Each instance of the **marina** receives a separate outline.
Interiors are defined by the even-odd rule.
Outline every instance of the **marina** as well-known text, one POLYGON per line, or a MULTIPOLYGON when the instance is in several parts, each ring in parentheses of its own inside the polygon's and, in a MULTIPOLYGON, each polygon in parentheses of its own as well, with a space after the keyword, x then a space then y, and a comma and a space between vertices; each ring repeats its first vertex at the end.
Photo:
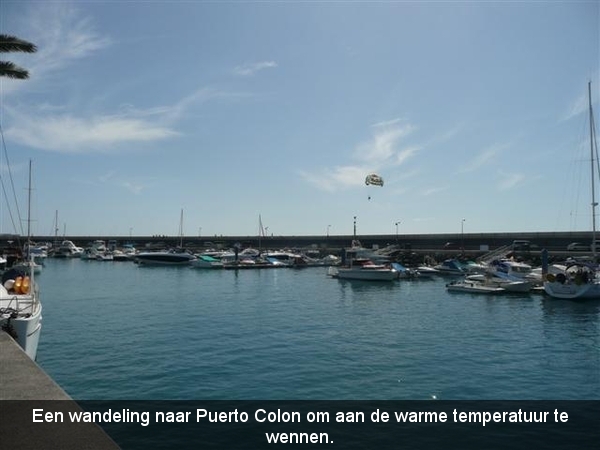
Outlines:
POLYGON ((142 266, 129 262, 101 262, 76 259, 48 259, 39 280, 44 292, 44 333, 38 349, 37 362, 74 400, 149 399, 412 399, 600 399, 600 301, 575 302, 553 299, 537 292, 487 296, 446 292, 447 277, 435 276, 428 279, 403 279, 381 282, 333 279, 327 275, 327 267, 275 270, 198 270, 190 267, 142 266))

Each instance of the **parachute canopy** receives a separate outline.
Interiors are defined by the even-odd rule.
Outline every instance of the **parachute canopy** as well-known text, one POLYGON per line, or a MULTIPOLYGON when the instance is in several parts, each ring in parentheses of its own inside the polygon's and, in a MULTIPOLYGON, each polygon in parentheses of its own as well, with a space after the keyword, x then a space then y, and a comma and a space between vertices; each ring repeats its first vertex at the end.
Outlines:
POLYGON ((365 184, 368 185, 383 186, 384 182, 382 177, 374 173, 367 175, 365 180, 365 184))

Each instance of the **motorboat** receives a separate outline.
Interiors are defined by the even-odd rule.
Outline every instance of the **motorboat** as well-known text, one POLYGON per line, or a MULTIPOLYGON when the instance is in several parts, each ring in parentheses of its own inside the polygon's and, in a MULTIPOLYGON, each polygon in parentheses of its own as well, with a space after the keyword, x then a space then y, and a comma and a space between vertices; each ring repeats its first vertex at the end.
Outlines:
POLYGON ((464 279, 462 280, 457 280, 450 283, 446 284, 446 289, 450 292, 461 292, 481 294, 499 294, 507 291, 504 288, 492 285, 488 285, 483 282, 472 280, 464 279))
POLYGON ((495 259, 489 264, 487 272, 492 274, 493 276, 510 281, 526 281, 535 284, 541 284, 541 274, 536 274, 533 270, 532 266, 528 264, 510 259, 495 259))
POLYGON ((534 288, 534 284, 532 281, 520 280, 512 280, 500 277, 497 277, 490 273, 484 274, 475 274, 466 276, 466 281, 474 281, 490 286, 503 288, 506 292, 525 293, 529 292, 534 288))
POLYGON ((465 269, 457 259, 447 259, 441 263, 434 266, 434 267, 440 275, 455 275, 462 276, 466 275, 467 271, 465 269))
POLYGON ((389 265, 380 264, 376 264, 367 259, 354 259, 349 266, 339 266, 341 267, 331 266, 328 270, 328 275, 334 278, 343 279, 374 281, 390 281, 398 279, 398 272, 389 265))
POLYGON ((53 256, 56 258, 62 258, 79 257, 84 253, 84 249, 75 245, 72 241, 68 240, 63 240, 60 245, 55 251, 53 256))
POLYGON ((140 265, 190 265, 191 262, 197 258, 194 255, 180 249, 174 249, 168 251, 146 252, 141 252, 136 254, 134 260, 140 265))
POLYGON ((15 268, 7 270, 3 275, 0 290, 0 323, 1 329, 9 334, 19 345, 32 360, 36 359, 38 345, 41 333, 42 323, 42 305, 39 299, 39 289, 35 281, 35 270, 29 274, 15 268))
POLYGON ((200 254, 191 262, 191 266, 194 268, 209 269, 218 269, 223 268, 223 262, 220 260, 209 255, 204 255, 200 254))

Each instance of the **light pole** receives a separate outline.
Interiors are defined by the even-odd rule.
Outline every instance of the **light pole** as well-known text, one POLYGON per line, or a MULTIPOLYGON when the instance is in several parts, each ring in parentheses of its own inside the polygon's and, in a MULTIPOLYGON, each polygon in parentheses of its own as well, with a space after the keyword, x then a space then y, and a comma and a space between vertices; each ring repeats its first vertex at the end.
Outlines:
POLYGON ((463 218, 461 222, 461 253, 464 253, 464 225, 465 219, 463 218))
POLYGON ((327 237, 329 237, 329 232, 331 225, 327 225, 327 237))
POLYGON ((198 237, 201 237, 202 227, 199 227, 198 230, 198 237))
POLYGON ((399 221, 397 222, 395 222, 396 230, 396 243, 397 245, 399 241, 398 236, 398 227, 401 222, 399 221))
POLYGON ((356 222, 357 216, 353 216, 354 221, 353 224, 353 232, 354 240, 356 240, 356 222))

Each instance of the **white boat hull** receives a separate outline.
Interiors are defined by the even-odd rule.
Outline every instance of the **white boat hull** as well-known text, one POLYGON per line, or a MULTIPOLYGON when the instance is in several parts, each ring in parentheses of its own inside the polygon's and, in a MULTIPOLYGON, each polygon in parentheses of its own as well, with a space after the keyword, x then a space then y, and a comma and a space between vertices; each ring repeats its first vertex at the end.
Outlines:
POLYGON ((37 296, 9 294, 3 287, 0 290, 0 324, 3 330, 9 333, 32 360, 36 359, 38 345, 41 333, 42 323, 42 304, 37 300, 37 296), (12 317, 15 313, 17 317, 12 317))
POLYGON ((505 292, 505 289, 498 287, 494 286, 490 286, 480 283, 472 281, 461 281, 447 284, 446 287, 449 292, 461 292, 483 294, 499 294, 505 292))
POLYGON ((581 284, 553 282, 544 282, 544 291, 550 296, 554 298, 577 300, 600 299, 600 283, 589 283, 581 284))
POLYGON ((334 268, 332 267, 328 274, 333 277, 343 279, 374 281, 391 281, 398 278, 398 273, 392 269, 380 269, 358 268, 334 268))

